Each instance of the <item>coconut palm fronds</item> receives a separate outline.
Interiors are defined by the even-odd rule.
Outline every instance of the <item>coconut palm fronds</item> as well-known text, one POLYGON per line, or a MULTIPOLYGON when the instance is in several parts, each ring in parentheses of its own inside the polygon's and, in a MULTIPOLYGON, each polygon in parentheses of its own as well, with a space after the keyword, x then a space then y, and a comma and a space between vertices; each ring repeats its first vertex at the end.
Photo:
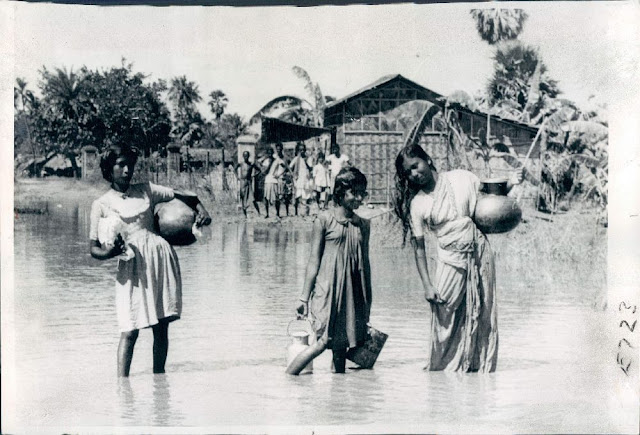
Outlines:
POLYGON ((416 123, 412 128, 405 139, 404 146, 408 146, 418 144, 420 140, 421 136, 424 131, 430 124, 433 117, 440 111, 440 107, 436 105, 433 105, 427 109, 416 123))
POLYGON ((521 9, 472 9, 471 14, 476 22, 476 27, 482 39, 492 45, 499 42, 516 39, 521 32, 528 15, 521 9))

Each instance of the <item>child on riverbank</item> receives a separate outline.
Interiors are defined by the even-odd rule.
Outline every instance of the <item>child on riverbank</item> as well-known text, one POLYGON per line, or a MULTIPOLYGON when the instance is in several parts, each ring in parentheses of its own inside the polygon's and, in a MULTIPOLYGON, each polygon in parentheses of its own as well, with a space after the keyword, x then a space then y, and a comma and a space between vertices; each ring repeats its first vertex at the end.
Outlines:
POLYGON ((314 222, 311 246, 311 254, 307 265, 304 285, 296 311, 299 317, 309 316, 317 335, 318 341, 297 356, 286 369, 287 374, 298 375, 308 363, 328 348, 332 350, 334 371, 338 373, 345 373, 346 351, 361 344, 366 340, 371 304, 371 287, 369 253, 370 222, 353 213, 366 197, 367 179, 357 168, 349 167, 342 170, 335 179, 334 198, 335 207, 320 213, 314 222))
POLYGON ((322 152, 319 152, 317 158, 317 164, 313 167, 312 172, 314 183, 316 199, 319 209, 326 210, 328 203, 328 193, 330 180, 329 179, 329 172, 328 165, 322 152))

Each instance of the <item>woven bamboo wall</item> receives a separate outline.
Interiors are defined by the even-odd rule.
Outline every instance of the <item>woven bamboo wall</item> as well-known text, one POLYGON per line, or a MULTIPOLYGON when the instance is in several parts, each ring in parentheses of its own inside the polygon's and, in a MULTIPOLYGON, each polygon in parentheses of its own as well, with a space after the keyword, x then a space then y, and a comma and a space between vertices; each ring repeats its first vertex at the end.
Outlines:
MULTIPOLYGON (((394 163, 397 154, 404 144, 404 134, 399 132, 345 132, 340 129, 338 134, 341 151, 350 157, 351 163, 363 172, 367 178, 368 182, 369 202, 374 203, 387 203, 389 195, 393 194, 395 168, 394 163)), ((428 133, 422 136, 420 144, 432 157, 437 166, 445 168, 442 162, 446 162, 447 149, 445 137, 438 133, 428 133)))

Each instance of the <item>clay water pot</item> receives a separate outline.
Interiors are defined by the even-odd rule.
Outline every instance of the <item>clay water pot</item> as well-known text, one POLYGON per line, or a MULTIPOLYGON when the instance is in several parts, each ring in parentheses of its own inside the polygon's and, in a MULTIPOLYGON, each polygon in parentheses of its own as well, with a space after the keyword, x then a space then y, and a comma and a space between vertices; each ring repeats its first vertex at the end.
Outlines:
POLYGON ((156 228, 160 235, 173 245, 189 245, 196 241, 192 228, 195 222, 196 214, 194 210, 179 199, 173 199, 171 201, 159 204, 156 208, 155 213, 156 228))
POLYGON ((504 233, 512 230, 520 223, 522 216, 522 212, 516 200, 507 196, 507 179, 489 179, 481 181, 484 185, 483 190, 486 193, 480 197, 476 204, 474 219, 476 225, 484 234, 491 234, 504 233))

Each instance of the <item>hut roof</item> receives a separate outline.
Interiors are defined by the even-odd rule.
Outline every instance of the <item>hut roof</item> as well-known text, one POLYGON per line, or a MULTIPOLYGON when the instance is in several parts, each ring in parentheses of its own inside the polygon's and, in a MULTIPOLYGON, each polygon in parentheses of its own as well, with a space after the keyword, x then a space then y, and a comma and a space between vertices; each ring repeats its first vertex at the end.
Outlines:
POLYGON ((72 166, 71 160, 67 157, 61 154, 57 154, 47 161, 44 167, 54 169, 52 170, 64 169, 72 166))
MULTIPOLYGON (((389 75, 384 76, 372 83, 340 99, 327 104, 325 111, 325 120, 329 113, 334 113, 340 110, 342 106, 357 98, 365 97, 370 93, 396 82, 417 90, 420 99, 424 99, 441 106, 445 103, 446 97, 419 84, 399 74, 389 75)), ((537 133, 538 128, 522 122, 491 115, 492 119, 498 122, 503 122, 519 128, 523 128, 537 133)), ((460 104, 456 104, 456 110, 486 117, 487 113, 477 110, 473 110, 460 104)))
POLYGON ((399 74, 394 75, 388 75, 384 76, 370 84, 338 100, 333 101, 326 105, 326 109, 331 109, 337 106, 340 106, 356 98, 361 97, 370 92, 394 82, 400 82, 425 93, 426 99, 435 103, 443 96, 410 80, 399 74))
POLYGON ((326 128, 314 127, 296 124, 280 120, 276 118, 262 117, 262 123, 261 127, 262 131, 261 137, 261 141, 265 143, 300 141, 306 140, 312 137, 316 137, 326 133, 330 133, 332 131, 326 128))

